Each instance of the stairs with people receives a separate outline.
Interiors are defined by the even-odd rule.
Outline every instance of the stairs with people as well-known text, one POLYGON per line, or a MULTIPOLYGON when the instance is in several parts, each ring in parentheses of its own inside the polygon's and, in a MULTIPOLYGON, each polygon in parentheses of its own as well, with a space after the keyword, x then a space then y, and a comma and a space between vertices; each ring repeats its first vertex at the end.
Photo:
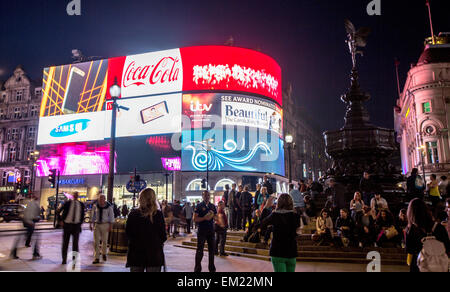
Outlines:
MULTIPOLYGON (((406 262, 406 254, 403 249, 395 247, 385 247, 381 248, 371 247, 364 248, 356 247, 341 247, 319 246, 312 241, 311 234, 302 234, 297 236, 298 246, 298 254, 297 261, 306 262, 325 262, 342 263, 367 264, 371 261, 366 258, 368 253, 372 251, 376 251, 380 253, 382 265, 404 265, 406 262)), ((225 251, 230 255, 270 261, 269 250, 269 246, 262 243, 251 243, 242 241, 245 232, 240 231, 229 231, 227 235, 227 239, 225 247, 225 251)), ((197 239, 194 235, 191 239, 174 246, 191 249, 196 249, 197 243, 197 239)), ((205 249, 207 249, 207 245, 205 242, 205 249)))

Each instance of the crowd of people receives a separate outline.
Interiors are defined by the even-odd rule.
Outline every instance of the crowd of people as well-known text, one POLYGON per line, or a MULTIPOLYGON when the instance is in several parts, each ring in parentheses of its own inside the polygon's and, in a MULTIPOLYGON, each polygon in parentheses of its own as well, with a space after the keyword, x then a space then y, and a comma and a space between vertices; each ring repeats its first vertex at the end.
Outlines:
MULTIPOLYGON (((319 182, 299 180, 297 185, 289 184, 289 193, 277 195, 268 176, 264 176, 261 184, 257 184, 254 196, 250 192, 250 186, 226 185, 223 195, 217 206, 210 202, 211 196, 207 190, 202 192, 202 201, 180 203, 176 199, 172 204, 166 201, 158 202, 154 190, 149 187, 140 193, 138 207, 130 210, 124 207, 119 211, 116 205, 108 202, 102 193, 93 205, 89 228, 93 231, 94 243, 93 265, 100 263, 100 259, 107 262, 107 251, 108 235, 112 230, 114 218, 121 215, 127 217, 126 232, 128 243, 127 267, 132 271, 160 271, 165 265, 164 244, 169 236, 177 237, 183 228, 188 235, 196 227, 197 243, 194 271, 199 273, 202 269, 201 262, 203 257, 205 242, 208 246, 208 269, 211 273, 216 271, 214 263, 215 256, 228 256, 225 247, 228 231, 244 231, 243 241, 270 246, 270 254, 274 271, 294 271, 297 255, 297 236, 305 226, 314 225, 312 239, 317 245, 341 247, 400 247, 406 250, 411 271, 419 271, 420 262, 418 258, 423 246, 422 239, 431 235, 445 246, 446 255, 450 252, 449 227, 447 223, 449 210, 449 199, 444 207, 443 201, 449 193, 446 177, 440 178, 440 183, 433 174, 427 184, 414 169, 407 181, 408 192, 414 197, 407 208, 403 208, 396 214, 392 214, 388 202, 377 189, 367 172, 362 175, 359 187, 349 202, 345 198, 345 188, 333 179, 329 180, 326 188, 319 182), (316 199, 321 194, 325 194, 327 198, 324 208, 320 210, 316 207, 316 199), (424 200, 426 191, 431 202, 431 207, 424 200)), ((65 203, 59 211, 59 224, 63 229, 62 264, 67 264, 68 247, 71 236, 73 245, 74 257, 79 251, 78 242, 85 216, 85 205, 78 200, 78 193, 74 192, 73 199, 65 203)), ((23 225, 27 228, 26 245, 30 245, 35 223, 39 220, 41 211, 37 202, 35 208, 28 208, 23 225)), ((18 258, 16 241, 11 253, 11 258, 18 258)), ((34 256, 40 258, 38 240, 36 240, 34 256)))

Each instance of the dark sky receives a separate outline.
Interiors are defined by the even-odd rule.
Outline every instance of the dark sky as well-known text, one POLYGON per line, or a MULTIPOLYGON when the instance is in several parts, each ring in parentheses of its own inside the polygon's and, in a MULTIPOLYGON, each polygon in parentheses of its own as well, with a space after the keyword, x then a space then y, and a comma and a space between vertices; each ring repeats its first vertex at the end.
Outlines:
MULTIPOLYGON (((236 46, 259 49, 277 60, 282 69, 284 85, 292 83, 298 104, 306 108, 322 129, 337 129, 343 125, 344 105, 339 99, 349 84, 348 76, 351 68, 351 60, 346 47, 343 20, 348 17, 357 27, 368 26, 372 28, 365 54, 359 61, 362 88, 371 94, 372 98, 367 104, 373 123, 385 127, 393 128, 393 117, 392 110, 397 94, 394 65, 394 58, 398 57, 400 61, 400 80, 404 83, 410 63, 416 62, 423 48, 423 40, 430 35, 428 15, 424 0, 381 0, 382 16, 367 16, 366 7, 370 0, 297 0, 290 1, 274 0, 229 0, 215 1, 185 0, 181 1, 169 0, 159 1, 141 0, 81 0, 83 16, 67 16, 65 7, 71 0, 20 0, 8 1, 2 0, 0 12, 0 79, 6 79, 18 64, 22 64, 33 80, 40 80, 43 67, 71 62, 71 49, 78 48, 87 56, 112 57, 194 45, 221 45, 232 35, 236 46)), ((450 23, 445 5, 448 0, 431 0, 435 32, 450 31, 450 23)))

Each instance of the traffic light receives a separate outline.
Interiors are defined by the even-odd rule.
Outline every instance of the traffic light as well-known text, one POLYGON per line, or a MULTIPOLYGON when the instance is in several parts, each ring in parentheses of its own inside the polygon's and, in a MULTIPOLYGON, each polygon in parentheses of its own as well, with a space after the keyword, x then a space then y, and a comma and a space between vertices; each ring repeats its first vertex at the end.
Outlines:
POLYGON ((24 184, 22 187, 21 192, 22 194, 27 195, 28 195, 29 191, 29 184, 24 184))
POLYGON ((206 179, 202 179, 201 184, 201 186, 204 190, 206 187, 206 179))
POLYGON ((21 178, 20 177, 16 179, 16 192, 20 193, 21 192, 22 184, 21 178))
POLYGON ((56 184, 56 174, 57 170, 55 169, 51 169, 50 172, 50 176, 49 174, 48 180, 50 183, 50 188, 55 188, 56 184))

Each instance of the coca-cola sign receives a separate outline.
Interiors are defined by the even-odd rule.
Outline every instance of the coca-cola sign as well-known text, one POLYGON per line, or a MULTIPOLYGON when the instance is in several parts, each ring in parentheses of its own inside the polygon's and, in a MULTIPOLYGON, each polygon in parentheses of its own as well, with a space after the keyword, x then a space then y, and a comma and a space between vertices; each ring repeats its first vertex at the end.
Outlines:
POLYGON ((183 79, 181 58, 179 49, 170 50, 144 54, 127 56, 124 63, 121 81, 122 93, 122 97, 136 96, 163 93, 181 91, 182 87, 182 79, 183 79))

